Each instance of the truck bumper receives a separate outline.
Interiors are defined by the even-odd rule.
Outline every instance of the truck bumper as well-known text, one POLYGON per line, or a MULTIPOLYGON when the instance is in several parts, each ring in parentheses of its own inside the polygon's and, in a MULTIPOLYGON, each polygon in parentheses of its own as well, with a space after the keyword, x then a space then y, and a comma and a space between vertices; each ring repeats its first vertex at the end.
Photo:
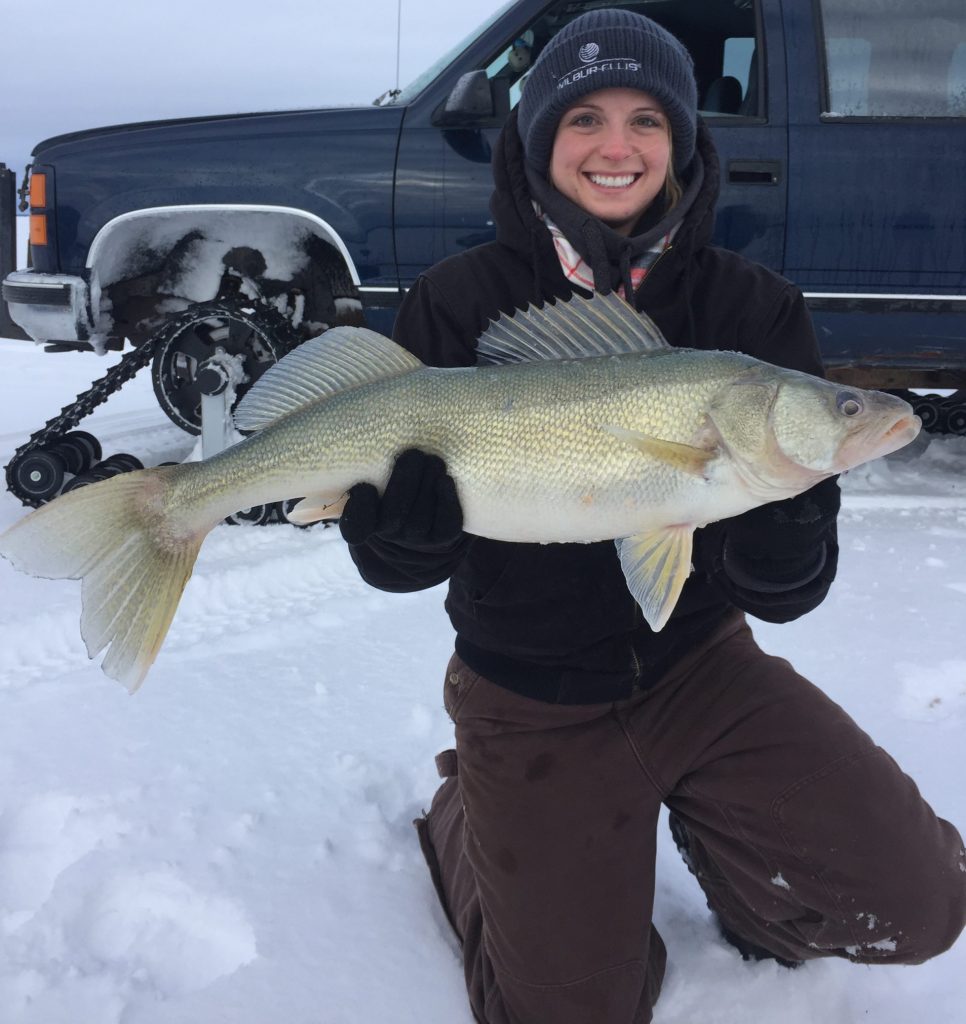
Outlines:
POLYGON ((7 275, 2 284, 2 297, 11 318, 32 339, 39 342, 87 342, 94 332, 91 319, 88 284, 84 279, 70 275, 41 274, 31 271, 16 271, 7 275))

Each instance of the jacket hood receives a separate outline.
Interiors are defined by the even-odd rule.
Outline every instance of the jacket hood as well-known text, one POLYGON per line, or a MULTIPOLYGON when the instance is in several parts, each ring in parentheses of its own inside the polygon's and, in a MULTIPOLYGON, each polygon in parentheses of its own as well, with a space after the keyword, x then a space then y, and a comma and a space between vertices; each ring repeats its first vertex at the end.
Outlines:
POLYGON ((697 249, 709 243, 713 232, 715 207, 719 190, 719 165, 714 145, 706 125, 699 119, 696 152, 682 176, 684 189, 682 200, 669 212, 646 210, 630 237, 621 235, 562 195, 546 180, 527 167, 516 121, 517 113, 512 111, 494 147, 493 170, 495 188, 490 201, 498 241, 535 262, 541 254, 556 257, 549 231, 533 209, 533 200, 537 201, 594 270, 595 280, 609 283, 612 289, 625 280, 628 262, 679 224, 673 247, 679 256, 687 258, 697 249))

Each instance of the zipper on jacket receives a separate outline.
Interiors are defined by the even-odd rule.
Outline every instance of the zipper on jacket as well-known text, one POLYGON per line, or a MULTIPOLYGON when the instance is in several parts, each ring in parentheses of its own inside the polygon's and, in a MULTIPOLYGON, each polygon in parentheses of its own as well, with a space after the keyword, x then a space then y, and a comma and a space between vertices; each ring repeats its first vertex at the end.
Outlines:
MULTIPOLYGON (((667 253, 671 251, 674 247, 674 243, 669 243, 658 255, 652 264, 647 268, 647 272, 645 276, 634 295, 635 299, 642 294, 648 283, 651 279, 654 272, 662 261, 667 253)), ((636 305, 632 304, 632 307, 636 309, 636 305)))

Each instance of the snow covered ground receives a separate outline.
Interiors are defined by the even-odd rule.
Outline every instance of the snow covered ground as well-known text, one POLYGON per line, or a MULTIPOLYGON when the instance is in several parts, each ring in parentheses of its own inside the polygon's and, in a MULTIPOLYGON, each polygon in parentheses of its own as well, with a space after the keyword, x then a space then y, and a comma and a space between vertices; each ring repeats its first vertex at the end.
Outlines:
MULTIPOLYGON (((0 1024, 363 1024, 470 1024, 459 962, 409 823, 428 804, 437 783, 432 756, 451 742, 452 729, 441 707, 441 676, 453 640, 439 589, 411 596, 382 595, 358 581, 336 529, 221 527, 207 541, 166 643, 143 689, 133 698, 88 662, 78 633, 79 595, 74 584, 34 580, 0 564, 0 1024)), ((786 656, 844 706, 912 774, 940 814, 966 827, 966 476, 966 438, 935 439, 917 459, 899 456, 853 473, 845 482, 840 577, 828 601, 803 621, 784 627, 754 626, 763 645, 786 656)), ((911 1024, 961 1024, 966 1018, 966 939, 943 958, 917 968, 867 967, 822 960, 790 973, 772 963, 746 964, 717 936, 699 891, 661 828, 656 920, 669 948, 670 966, 656 1024, 911 1024)), ((0 341, 0 461, 108 365, 94 355, 48 355, 26 342, 0 341)), ((149 463, 185 457, 192 445, 159 411, 144 373, 82 425, 99 436, 107 453, 131 450, 149 463)), ((8 493, 0 494, 0 530, 25 512, 8 493)))

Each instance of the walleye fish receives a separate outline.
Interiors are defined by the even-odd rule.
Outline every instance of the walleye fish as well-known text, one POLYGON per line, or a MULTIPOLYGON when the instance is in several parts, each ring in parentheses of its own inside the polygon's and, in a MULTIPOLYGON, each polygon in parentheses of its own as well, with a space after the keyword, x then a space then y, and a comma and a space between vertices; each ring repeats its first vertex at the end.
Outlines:
POLYGON ((591 542, 614 538, 628 585, 654 631, 666 624, 691 567, 693 529, 806 490, 820 480, 900 448, 917 435, 921 423, 906 402, 884 393, 852 389, 734 352, 672 348, 649 319, 611 294, 532 308, 494 321, 480 339, 477 367, 432 369, 390 340, 364 328, 338 327, 306 342, 265 373, 237 406, 235 424, 252 435, 205 461, 131 472, 69 492, 25 517, 0 537, 0 553, 19 569, 40 577, 83 579, 81 632, 91 658, 107 647, 102 670, 135 691, 157 655, 206 534, 228 515, 244 508, 307 494, 289 518, 304 524, 330 516, 350 486, 363 480, 383 488, 398 453, 413 446, 443 457, 456 483, 468 533, 511 542, 591 542))

